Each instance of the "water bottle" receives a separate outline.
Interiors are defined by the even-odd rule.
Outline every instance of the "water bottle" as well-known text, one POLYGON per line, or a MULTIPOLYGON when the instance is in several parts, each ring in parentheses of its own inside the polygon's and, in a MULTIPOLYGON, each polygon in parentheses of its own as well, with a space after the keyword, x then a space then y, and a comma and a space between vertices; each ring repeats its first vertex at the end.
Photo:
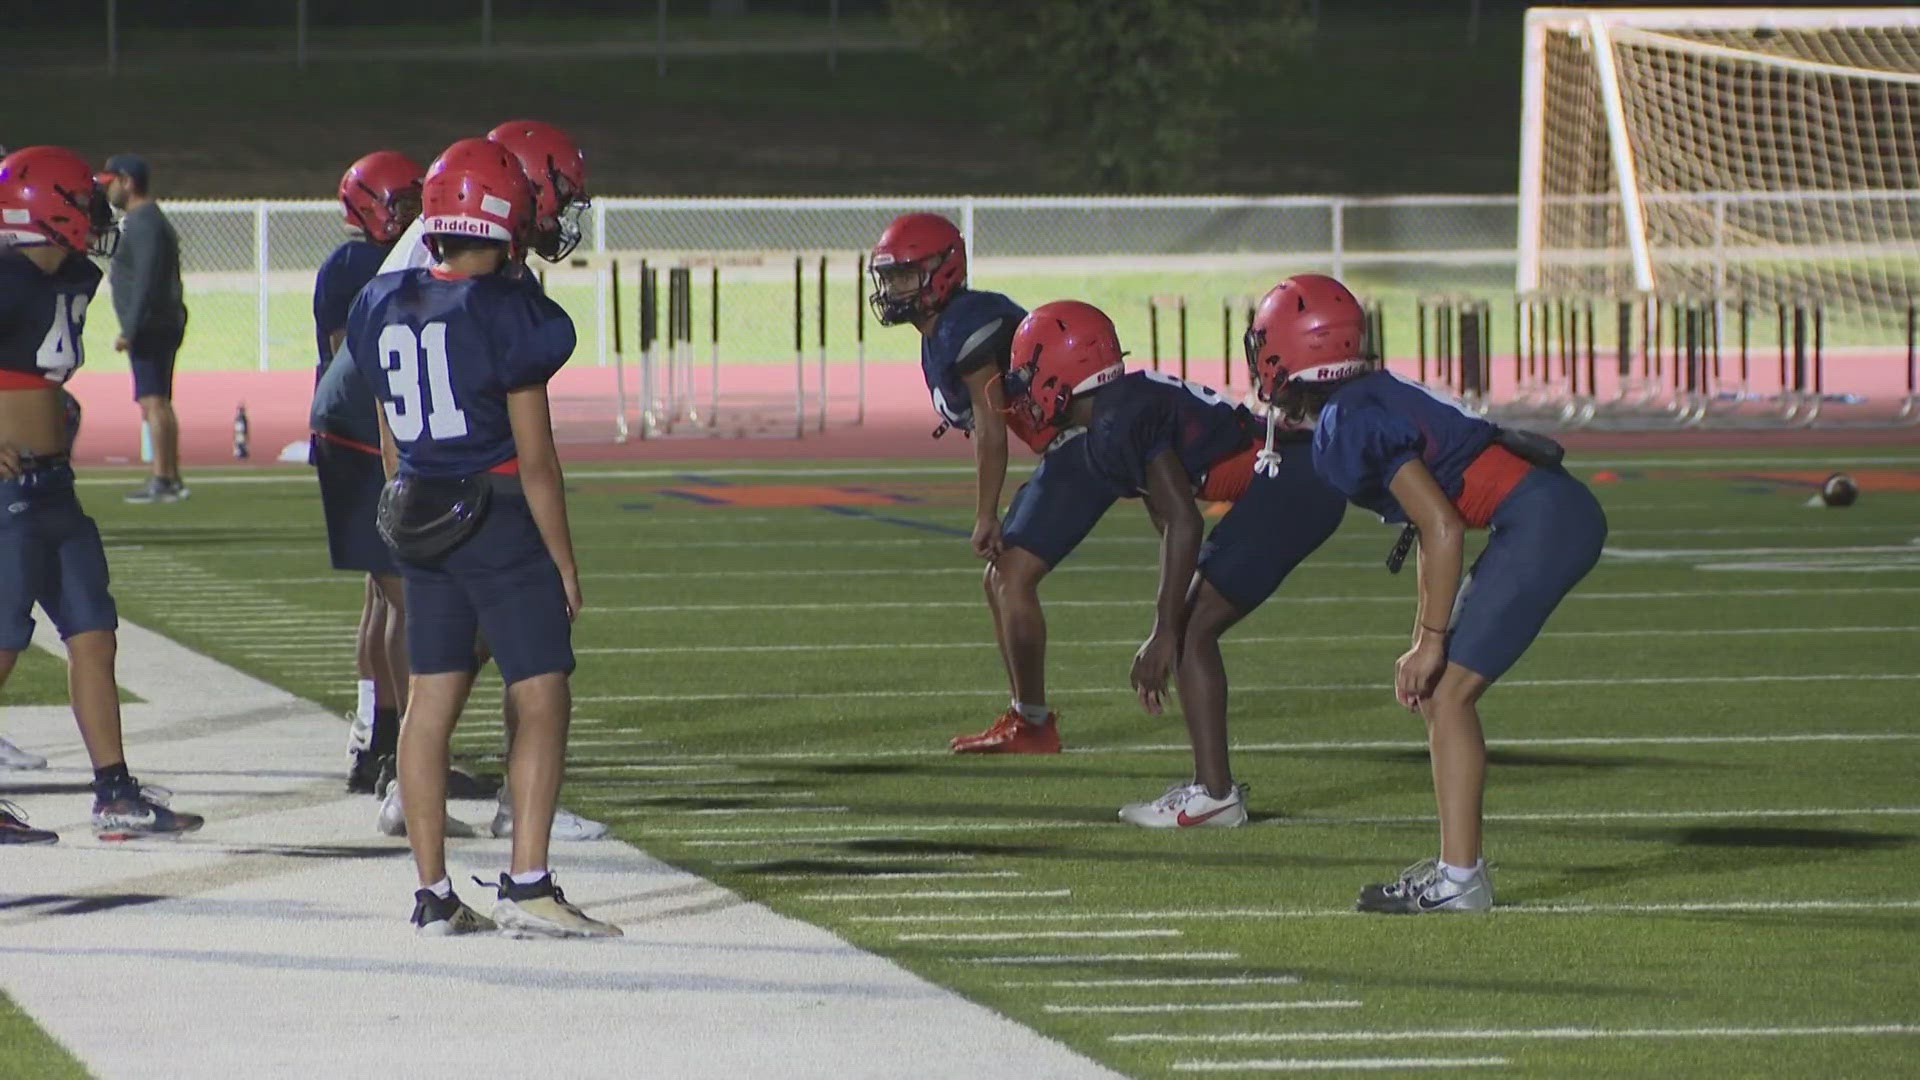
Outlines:
POLYGON ((236 459, 249 459, 249 423, 243 401, 238 407, 234 421, 234 437, 233 454, 236 459))

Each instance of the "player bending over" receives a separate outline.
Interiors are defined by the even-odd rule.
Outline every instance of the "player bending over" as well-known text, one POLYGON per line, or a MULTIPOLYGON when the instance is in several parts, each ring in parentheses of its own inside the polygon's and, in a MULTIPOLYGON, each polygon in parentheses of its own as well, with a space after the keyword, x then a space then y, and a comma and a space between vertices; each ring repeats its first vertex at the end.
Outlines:
MULTIPOLYGON (((1120 819, 1145 827, 1235 826, 1246 822, 1245 789, 1231 778, 1227 740, 1227 681, 1218 641, 1227 630, 1271 596, 1291 570, 1336 531, 1346 507, 1338 493, 1314 476, 1304 440, 1296 435, 1283 451, 1261 454, 1255 417, 1211 388, 1152 371, 1126 372, 1113 323, 1101 310, 1080 301, 1059 301, 1040 306, 1022 322, 1013 340, 1008 392, 1036 425, 1086 429, 1079 443, 1090 468, 1086 482, 1112 498, 1141 497, 1162 538, 1154 628, 1132 662, 1131 682, 1147 712, 1158 714, 1165 706, 1169 679, 1175 677, 1195 763, 1193 779, 1173 785, 1158 799, 1124 806, 1120 819), (1234 504, 1203 543, 1196 498, 1234 504)), ((1048 508, 1041 513, 1047 521, 1072 514, 1048 508)))
POLYGON ((570 710, 571 622, 582 606, 558 460, 552 437, 546 386, 576 345, 573 324, 564 311, 521 276, 507 273, 533 214, 533 196, 519 162, 497 143, 471 138, 451 145, 429 169, 423 188, 423 220, 437 263, 379 276, 355 300, 348 322, 348 350, 378 399, 381 445, 393 475, 382 497, 378 520, 402 570, 412 681, 398 749, 398 781, 420 884, 411 921, 422 935, 437 936, 501 928, 516 936, 615 936, 619 928, 590 918, 564 897, 548 870, 549 835, 564 766, 570 710), (491 923, 453 894, 445 863, 445 800, 450 738, 477 671, 476 634, 489 642, 519 724, 506 765, 515 818, 510 871, 500 875, 491 923))
MULTIPOLYGON (((539 121, 507 121, 495 127, 485 138, 507 149, 521 165, 533 192, 533 217, 526 246, 547 261, 558 262, 572 252, 582 238, 578 218, 590 203, 584 155, 564 130, 539 121)), ((416 221, 403 232, 380 267, 382 273, 432 265, 436 259, 429 250, 423 223, 416 221)), ((557 807, 551 826, 553 840, 588 841, 605 838, 609 831, 607 825, 557 807)), ((404 833, 405 819, 398 785, 386 786, 376 826, 388 836, 404 833)), ((489 832, 496 837, 511 837, 514 823, 510 780, 500 788, 489 832)), ((517 721, 512 697, 506 696, 502 704, 503 736, 507 754, 511 756, 517 721)), ((535 277, 525 264, 527 248, 514 251, 505 272, 534 283, 535 277)), ((484 665, 488 656, 483 642, 478 663, 484 665)))
MULTIPOLYGON (((0 353, 0 686, 32 638, 36 602, 51 620, 68 648, 70 702, 94 770, 92 824, 102 840, 182 833, 201 828, 202 817, 169 809, 167 791, 141 785, 126 765, 115 671, 117 608, 108 588, 109 574, 99 530, 78 502, 69 451, 79 416, 60 387, 83 362, 82 337, 85 315, 102 276, 87 254, 109 255, 117 235, 91 169, 81 156, 65 148, 35 145, 0 158, 0 353)), ((53 832, 30 828, 12 804, 0 804, 0 843, 46 843, 58 839, 53 832)))
POLYGON ((351 302, 378 271, 398 237, 418 217, 422 168, 399 151, 381 150, 358 159, 346 171, 337 187, 349 237, 332 252, 316 276, 313 299, 318 364, 310 424, 314 435, 313 450, 332 568, 365 574, 363 608, 356 638, 357 705, 350 730, 348 792, 373 793, 383 759, 395 753, 407 679, 401 583, 391 555, 374 526, 375 512, 385 477, 380 457, 372 396, 347 355, 339 355, 351 302))
POLYGON ((1608 531, 1605 516, 1591 492, 1559 466, 1556 445, 1506 432, 1411 381, 1376 368, 1366 353, 1364 312, 1350 291, 1333 278, 1308 274, 1290 278, 1265 295, 1247 332, 1246 353, 1260 396, 1295 422, 1312 422, 1314 470, 1355 504, 1417 531, 1418 585, 1412 644, 1395 665, 1395 697, 1426 722, 1441 835, 1439 857, 1414 864, 1395 881, 1363 887, 1356 906, 1368 912, 1417 913, 1486 910, 1495 900, 1482 854, 1482 803, 1486 757, 1476 700, 1525 652, 1559 602, 1595 566, 1608 531), (1463 584, 1463 533, 1468 528, 1491 529, 1486 545, 1463 584))
MULTIPOLYGON (((1009 341, 1026 311, 1003 295, 968 288, 965 240, 953 223, 934 213, 914 213, 895 218, 872 249, 869 268, 875 288, 869 300, 881 326, 912 324, 920 333, 923 376, 940 419, 935 438, 952 427, 972 436, 976 468, 976 507, 970 543, 975 554, 989 562, 983 585, 1012 692, 1010 706, 982 732, 955 736, 949 744, 955 753, 1058 753, 1060 745, 1056 714, 1047 706, 1044 681, 1045 621, 1037 596, 1038 580, 1084 536, 1035 536, 1022 502, 1042 488, 1084 489, 1062 478, 1081 464, 1074 453, 1055 458, 1050 449, 1071 436, 1024 427, 1024 419, 1014 418, 1014 433, 1044 459, 1014 499, 1004 528, 998 513, 1007 469, 1009 421, 1001 380, 1007 370, 1009 341)), ((1089 530, 1107 504, 1085 508, 1089 530)))

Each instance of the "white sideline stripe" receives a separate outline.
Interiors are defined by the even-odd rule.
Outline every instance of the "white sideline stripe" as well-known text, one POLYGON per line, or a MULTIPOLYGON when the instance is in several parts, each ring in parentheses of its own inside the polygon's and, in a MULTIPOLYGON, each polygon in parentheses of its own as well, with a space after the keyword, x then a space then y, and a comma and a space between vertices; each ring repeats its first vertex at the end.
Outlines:
POLYGON ((1863 1036, 1920 1034, 1920 1024, 1898 1023, 1846 1025, 1757 1027, 1591 1028, 1520 1028, 1393 1030, 1336 1032, 1234 1032, 1211 1034, 1160 1033, 1131 1033, 1108 1036, 1108 1041, 1119 1043, 1347 1043, 1436 1040, 1582 1040, 1863 1036))
MULTIPOLYGON (((1796 733, 1773 735, 1540 737, 1485 740, 1488 748, 1586 746, 1791 744, 1800 743, 1898 742, 1920 740, 1920 732, 1862 733, 1796 733)), ((773 751, 760 753, 676 755, 682 761, 814 760, 859 760, 893 757, 950 757, 952 751, 926 747, 859 751, 773 751)), ((1314 741, 1235 744, 1233 752, 1298 752, 1332 750, 1425 750, 1428 743, 1418 740, 1376 740, 1362 741, 1322 740, 1314 741)), ((1181 752, 1189 750, 1188 744, 1163 743, 1066 748, 1066 754, 1181 752)))
POLYGON ((1186 1003, 1166 1003, 1135 1005, 1043 1005, 1043 1012, 1055 1014, 1121 1015, 1134 1014, 1172 1014, 1190 1012, 1232 1012, 1335 1009, 1360 1007, 1362 1002, 1356 999, 1328 999, 1322 1000, 1186 1003))
POLYGON ((1265 976, 1261 977, 1178 978, 1126 978, 1003 982, 1002 987, 1015 988, 1047 987, 1052 988, 1149 988, 1172 987, 1216 987, 1262 985, 1298 985, 1302 980, 1297 976, 1265 976))
MULTIPOLYGON (((1483 820, 1513 822, 1651 820, 1751 819, 1797 817, 1920 816, 1920 807, 1867 807, 1863 808, 1799 808, 1713 809, 1654 811, 1533 812, 1486 814, 1483 820)), ((1015 822, 983 822, 895 823, 797 826, 791 829, 753 826, 697 831, 658 831, 651 835, 664 838, 704 838, 737 835, 776 837, 792 834, 820 834, 843 830, 880 834, 918 832, 985 832, 1118 827, 1108 821, 1050 820, 1015 822)), ((1263 821, 1246 826, 1252 828, 1370 824, 1421 824, 1436 821, 1432 815, 1333 816, 1303 815, 1263 821)))
MULTIPOLYGON (((816 797, 817 793, 810 791, 780 791, 756 791, 711 793, 704 795, 668 795, 654 794, 624 799, 609 800, 618 805, 634 806, 638 808, 652 808, 668 811, 683 809, 693 809, 660 804, 667 800, 683 800, 689 798, 707 798, 737 800, 783 799, 798 799, 816 797)), ((789 808, 765 808, 769 810, 784 810, 789 808)), ((823 809, 819 807, 804 807, 810 810, 823 809)))
POLYGON ((1232 961, 1240 958, 1238 951, 1199 951, 1195 952, 1119 953, 1103 953, 993 956, 960 959, 964 963, 1002 965, 1156 962, 1174 960, 1232 961))
POLYGON ((706 769, 734 767, 720 763, 638 763, 611 765, 596 764, 568 765, 568 771, 574 773, 666 772, 671 771, 695 771, 706 769))
MULTIPOLYGON (((573 650, 578 654, 735 654, 967 649, 979 646, 979 642, 948 642, 883 642, 751 645, 586 647, 573 650)), ((1797 634, 1867 634, 1920 632, 1920 625, 1884 625, 1876 626, 1703 628, 1693 629, 1642 628, 1613 630, 1555 631, 1555 639, 1603 639, 1663 637, 1728 637, 1797 634)), ((1222 638, 1221 646, 1402 641, 1408 637, 1405 631, 1398 632, 1320 635, 1260 635, 1222 638)), ((1049 648, 1113 648, 1138 646, 1139 638, 1099 640, 1073 640, 1049 642, 1049 648)))
POLYGON ((1010 870, 982 871, 893 871, 854 875, 821 870, 801 872, 790 872, 756 875, 760 880, 818 880, 822 878, 850 883, 858 882, 935 879, 1005 879, 1022 877, 1021 872, 1010 870))
POLYGON ((1356 1070, 1393 1070, 1427 1068, 1499 1067, 1509 1065, 1509 1059, 1502 1057, 1426 1057, 1404 1058, 1369 1057, 1363 1058, 1283 1059, 1250 1059, 1246 1060, 1204 1059, 1177 1061, 1169 1067, 1175 1072, 1243 1072, 1254 1071, 1289 1072, 1356 1070))
MULTIPOLYGON (((703 787, 719 785, 752 785, 775 784, 786 782, 783 778, 771 777, 726 777, 722 778, 666 778, 622 780, 624 786, 640 786, 703 787)), ((618 803, 622 801, 617 797, 608 797, 607 801, 618 803)))
MULTIPOLYGON (((796 805, 792 806, 741 808, 706 808, 688 809, 676 811, 690 815, 741 815, 764 814, 819 813, 837 813, 848 812, 852 808, 844 806, 796 805)), ((810 793, 769 793, 791 798, 797 798, 810 793)))
MULTIPOLYGON (((1491 915, 1517 915, 1656 914, 1920 910, 1920 900, 1806 900, 1802 901, 1716 901, 1626 904, 1527 904, 1495 906, 1491 915)), ((1155 921, 1188 919, 1342 917, 1360 914, 1350 907, 1314 909, 1248 908, 1155 910, 1147 911, 1090 911, 1022 913, 1024 921, 1155 921)), ((1005 914, 950 913, 851 916, 850 921, 880 924, 957 924, 1003 921, 1005 914)))
POLYGON ((799 895, 794 899, 814 901, 848 901, 867 902, 881 900, 957 899, 1034 899, 1067 897, 1071 895, 1071 889, 1053 889, 1049 890, 919 890, 884 893, 816 893, 799 895))
POLYGON ((1911 544, 1893 545, 1834 546, 1830 547, 1760 547, 1738 548, 1606 548, 1605 553, 1613 557, 1630 560, 1680 559, 1772 555, 1797 556, 1865 554, 1915 554, 1917 549, 1911 544))
POLYGON ((896 935, 894 940, 900 942, 1002 942, 1036 940, 1061 940, 1084 939, 1112 940, 1158 938, 1175 938, 1183 936, 1182 930, 1167 928, 1143 928, 1131 930, 996 932, 968 933, 915 933, 896 935))
MULTIPOLYGON (((977 859, 977 854, 966 852, 940 852, 936 853, 877 853, 869 855, 824 855, 810 856, 798 861, 830 863, 898 863, 972 861, 977 859)), ((716 860, 712 865, 732 867, 753 867, 795 861, 783 858, 756 857, 749 859, 736 859, 716 860)))
MULTIPOLYGON (((652 604, 648 605, 589 605, 581 614, 621 613, 742 612, 760 613, 783 611, 982 609, 982 600, 960 600, 837 602, 652 604)), ((1665 599, 1773 597, 1810 595, 1821 596, 1905 593, 1920 593, 1920 586, 1891 586, 1883 588, 1792 588, 1677 591, 1649 591, 1573 592, 1562 602, 1665 599)), ((1389 595, 1282 595, 1281 600, 1288 605, 1308 603, 1347 604, 1378 603, 1408 604, 1409 594, 1397 593, 1389 595)), ((1076 599, 1050 599, 1045 602, 1046 609, 1085 608, 1141 608, 1151 605, 1150 598, 1122 600, 1076 599)))
MULTIPOLYGON (((980 577, 982 569, 972 566, 793 568, 742 570, 640 570, 584 571, 580 577, 591 580, 666 580, 677 581, 693 579, 747 580, 780 578, 921 577, 930 575, 980 577)), ((1158 573, 1157 564, 1150 559, 1122 564, 1074 563, 1055 567, 1052 574, 1131 573, 1158 573)), ((253 586, 318 584, 340 581, 337 576, 315 577, 239 577, 226 579, 236 584, 253 586)), ((1348 562, 1315 560, 1316 569, 1377 569, 1381 564, 1379 560, 1354 561, 1348 562)))
MULTIPOLYGON (((1836 673, 1828 674, 1771 674, 1503 680, 1499 685, 1504 688, 1614 687, 1668 685, 1751 685, 1773 683, 1903 681, 1920 680, 1920 673, 1836 673)), ((788 692, 745 692, 701 694, 576 695, 575 703, 732 701, 759 700, 888 699, 947 697, 968 697, 978 693, 977 687, 932 690, 822 691, 788 692)), ((1391 684, 1385 682, 1236 686, 1239 693, 1296 692, 1388 692, 1391 684)), ((1051 696, 1118 695, 1127 693, 1125 686, 1050 690, 1051 696)))

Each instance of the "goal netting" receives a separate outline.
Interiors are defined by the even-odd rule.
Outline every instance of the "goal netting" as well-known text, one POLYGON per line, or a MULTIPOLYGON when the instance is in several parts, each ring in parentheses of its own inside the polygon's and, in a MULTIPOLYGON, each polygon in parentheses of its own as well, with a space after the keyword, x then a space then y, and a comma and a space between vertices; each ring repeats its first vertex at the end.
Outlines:
POLYGON ((1772 302, 1817 301, 1844 318, 1883 325, 1901 321, 1920 288, 1920 9, 1549 9, 1529 11, 1523 108, 1519 288, 1524 292, 1625 295, 1642 294, 1772 302))

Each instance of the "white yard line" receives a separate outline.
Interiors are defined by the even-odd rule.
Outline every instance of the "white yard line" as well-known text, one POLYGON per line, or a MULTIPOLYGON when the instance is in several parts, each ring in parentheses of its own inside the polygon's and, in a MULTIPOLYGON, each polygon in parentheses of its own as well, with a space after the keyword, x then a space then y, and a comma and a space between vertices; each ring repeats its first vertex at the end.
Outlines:
POLYGON ((1118 963, 1153 963, 1169 961, 1232 961, 1241 958, 1237 951, 1214 951, 1161 952, 1139 953, 1080 953, 1037 955, 1002 955, 962 958, 960 962, 972 964, 1017 966, 1034 965, 1072 965, 1118 963))
POLYGON ((1054 1014, 1132 1015, 1173 1014, 1199 1012, 1239 1012, 1340 1009, 1361 1007, 1362 1002, 1356 999, 1235 1002, 1193 1002, 1116 1005, 1043 1005, 1043 1011, 1054 1014))
POLYGON ((1176 1072, 1297 1072, 1363 1070, 1397 1071, 1413 1069, 1476 1068, 1501 1067, 1510 1063, 1506 1057, 1483 1056, 1479 1057, 1389 1057, 1290 1059, 1201 1059, 1177 1061, 1169 1067, 1176 1072))
MULTIPOLYGON (((892 1078, 909 1061, 916 1076, 1114 1077, 1110 1070, 814 926, 772 912, 619 842, 555 845, 554 864, 572 899, 626 927, 626 938, 608 942, 520 942, 489 935, 452 941, 417 938, 405 923, 415 882, 404 844, 372 830, 373 800, 340 792, 342 722, 325 711, 123 621, 119 652, 122 684, 145 701, 125 710, 129 757, 138 776, 174 787, 178 806, 207 814, 207 828, 177 842, 98 843, 85 826, 84 755, 65 709, 7 709, 8 735, 56 756, 43 790, 5 792, 15 776, 0 777, 0 790, 64 836, 57 846, 9 848, 0 896, 0 988, 102 1080, 264 1076, 484 1075, 537 1049, 542 1069, 557 1076, 892 1078), (101 987, 126 985, 131 971, 139 987, 161 987, 162 1007, 101 1008, 101 987)), ((454 842, 450 868, 470 901, 489 906, 467 874, 496 874, 508 858, 505 840, 454 842)))
POLYGON ((1067 931, 1022 931, 967 933, 917 933, 896 935, 895 940, 901 942, 949 942, 964 943, 1054 940, 1115 940, 1161 938, 1176 938, 1184 935, 1181 930, 1169 928, 1141 928, 1130 930, 1067 931))
POLYGON ((1844 1025, 1759 1027, 1719 1026, 1650 1028, 1506 1028, 1395 1030, 1331 1032, 1233 1032, 1206 1034, 1141 1032, 1108 1036, 1109 1041, 1119 1043, 1198 1043, 1203 1044, 1266 1043, 1349 1043, 1456 1040, 1533 1040, 1710 1039, 1859 1037, 1920 1035, 1920 1023, 1899 1022, 1844 1025))
POLYGON ((929 889, 876 893, 818 893, 800 894, 794 899, 810 901, 851 902, 869 902, 903 900, 1045 899, 1062 898, 1071 896, 1071 889, 1013 890, 950 890, 929 889))
MULTIPOLYGON (((1502 680, 1498 685, 1504 689, 1546 689, 1576 687, 1610 688, 1669 685, 1740 685, 1757 686, 1784 683, 1879 682, 1908 682, 1920 680, 1920 673, 1862 673, 1757 674, 1668 676, 1632 676, 1502 680)), ((978 685, 964 688, 809 691, 760 691, 705 693, 591 695, 574 697, 575 702, 596 703, 860 699, 901 699, 966 697, 983 693, 978 685)), ((1317 692, 1353 692, 1386 693, 1391 689, 1389 680, 1351 683, 1306 683, 1235 686, 1240 693, 1317 692)), ((1124 685, 1049 690, 1049 697, 1127 694, 1124 685)))
MULTIPOLYGON (((1611 904, 1505 904, 1492 909, 1493 916, 1645 914, 1915 911, 1920 909, 1920 900, 1859 900, 1819 899, 1794 901, 1687 901, 1611 904)), ((1345 917, 1359 915, 1351 906, 1323 908, 1205 908, 1134 910, 1079 910, 1068 912, 1026 912, 1020 917, 1027 922, 1087 922, 1231 919, 1279 919, 1316 917, 1345 917)), ((852 916, 850 921, 880 924, 920 924, 953 925, 1004 921, 1006 915, 962 912, 852 916)))
POLYGON ((894 871, 852 874, 826 870, 787 872, 755 875, 758 880, 804 880, 816 882, 831 881, 847 884, 883 883, 904 880, 930 880, 1008 879, 1023 877, 1022 872, 1010 870, 980 871, 894 871))
POLYGON ((1264 985, 1298 985, 1302 980, 1296 976, 1251 976, 1246 977, 1188 978, 1181 977, 1161 978, 1152 977, 1026 981, 1004 982, 1002 986, 1012 988, 1046 987, 1051 988, 1116 988, 1123 989, 1189 987, 1226 987, 1264 985))

